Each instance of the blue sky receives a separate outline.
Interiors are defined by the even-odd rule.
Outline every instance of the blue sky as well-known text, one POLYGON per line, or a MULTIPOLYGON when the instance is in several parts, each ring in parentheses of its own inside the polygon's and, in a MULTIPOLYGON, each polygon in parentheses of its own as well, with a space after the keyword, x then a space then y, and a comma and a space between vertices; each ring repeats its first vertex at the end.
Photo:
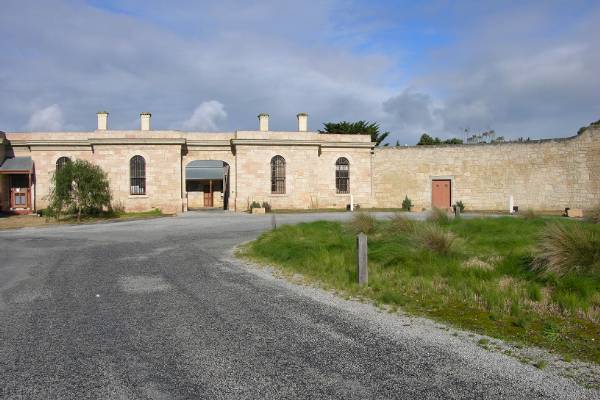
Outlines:
POLYGON ((140 111, 152 111, 154 129, 181 129, 197 131, 227 131, 257 128, 257 113, 270 112, 272 129, 295 130, 297 112, 309 112, 309 128, 316 130, 328 121, 365 119, 378 122, 390 133, 391 143, 414 144, 422 132, 444 137, 460 136, 466 127, 474 132, 493 128, 504 137, 557 137, 574 135, 578 128, 600 118, 600 25, 600 2, 596 1, 332 1, 153 1, 49 0, 37 2, 5 0, 0 18, 0 88, 0 131, 94 130, 96 111, 109 110, 112 129, 136 129, 140 111))

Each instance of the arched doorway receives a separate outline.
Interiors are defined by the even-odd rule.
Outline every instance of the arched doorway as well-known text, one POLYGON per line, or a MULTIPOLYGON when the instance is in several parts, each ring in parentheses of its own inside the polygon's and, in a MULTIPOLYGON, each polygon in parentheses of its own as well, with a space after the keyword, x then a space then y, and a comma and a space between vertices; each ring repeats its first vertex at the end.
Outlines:
POLYGON ((229 166, 226 162, 219 160, 194 160, 187 164, 185 171, 185 178, 187 198, 187 210, 202 209, 221 208, 227 211, 229 199, 229 166))

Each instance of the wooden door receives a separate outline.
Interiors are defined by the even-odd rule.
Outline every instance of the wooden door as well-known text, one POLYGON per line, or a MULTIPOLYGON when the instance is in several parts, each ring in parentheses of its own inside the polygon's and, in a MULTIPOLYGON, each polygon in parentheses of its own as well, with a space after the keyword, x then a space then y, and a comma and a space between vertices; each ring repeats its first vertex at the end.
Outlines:
POLYGON ((213 207, 213 192, 211 191, 205 191, 204 194, 204 207, 213 207))
POLYGON ((432 206, 442 209, 447 209, 451 207, 451 180, 432 180, 432 206))
POLYGON ((10 205, 11 208, 29 208, 29 188, 11 188, 11 192, 10 205))

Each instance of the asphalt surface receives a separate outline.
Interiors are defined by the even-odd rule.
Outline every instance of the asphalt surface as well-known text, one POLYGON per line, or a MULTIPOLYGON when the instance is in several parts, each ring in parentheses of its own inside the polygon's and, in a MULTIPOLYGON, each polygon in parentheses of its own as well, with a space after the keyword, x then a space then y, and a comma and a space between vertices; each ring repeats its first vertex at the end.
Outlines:
MULTIPOLYGON (((504 398, 508 399, 563 398, 597 398, 598 392, 584 389, 569 380, 558 378, 505 356, 490 353, 425 324, 411 325, 366 305, 356 305, 312 289, 303 289, 265 276, 229 259, 233 246, 254 238, 271 225, 271 217, 217 213, 190 213, 177 217, 139 221, 0 231, 0 399, 216 399, 325 398, 348 399, 392 398, 504 398)), ((278 216, 278 224, 322 218, 347 218, 347 213, 321 215, 314 214, 278 216)))

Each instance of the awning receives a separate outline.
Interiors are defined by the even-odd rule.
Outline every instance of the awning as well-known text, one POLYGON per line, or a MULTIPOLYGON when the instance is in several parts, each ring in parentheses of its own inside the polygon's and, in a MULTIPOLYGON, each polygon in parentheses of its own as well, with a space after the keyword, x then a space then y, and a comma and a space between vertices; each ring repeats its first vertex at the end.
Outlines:
POLYGON ((0 174, 31 174, 33 170, 33 160, 28 156, 19 157, 9 158, 5 159, 0 166, 0 174))
POLYGON ((224 180, 224 162, 215 160, 196 160, 191 162, 186 166, 185 170, 186 176, 185 174, 186 180, 224 180))

